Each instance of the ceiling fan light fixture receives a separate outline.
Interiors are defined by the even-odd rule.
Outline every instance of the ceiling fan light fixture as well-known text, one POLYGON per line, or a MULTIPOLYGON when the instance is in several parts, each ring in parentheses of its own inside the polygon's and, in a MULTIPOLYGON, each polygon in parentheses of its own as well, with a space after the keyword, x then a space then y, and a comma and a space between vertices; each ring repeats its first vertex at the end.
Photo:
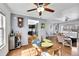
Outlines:
POLYGON ((34 8, 26 11, 29 11, 27 12, 34 11, 36 10, 39 14, 39 16, 41 16, 43 12, 43 11, 54 12, 54 10, 46 7, 46 6, 50 4, 48 3, 34 3, 37 7, 38 8, 34 8))
POLYGON ((41 12, 39 11, 43 12, 44 11, 44 7, 40 7, 36 9, 38 10, 36 11, 41 12))

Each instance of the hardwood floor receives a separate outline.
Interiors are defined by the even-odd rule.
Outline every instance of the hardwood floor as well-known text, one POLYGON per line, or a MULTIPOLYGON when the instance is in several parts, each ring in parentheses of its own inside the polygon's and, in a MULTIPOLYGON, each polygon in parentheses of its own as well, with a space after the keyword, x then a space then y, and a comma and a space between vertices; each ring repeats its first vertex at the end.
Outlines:
MULTIPOLYGON (((71 48, 70 47, 63 46, 61 43, 58 43, 57 38, 55 36, 53 37, 48 38, 55 44, 51 47, 50 48, 46 48, 46 49, 40 48, 42 51, 48 51, 49 54, 53 56, 52 52, 53 53, 54 50, 58 48, 61 47, 61 48, 60 50, 62 53, 61 54, 62 56, 71 56, 71 48)), ((32 49, 32 48, 35 48, 32 46, 32 44, 29 43, 28 45, 24 46, 21 47, 21 48, 16 49, 9 52, 7 55, 7 56, 27 56, 27 53, 26 50, 32 49), (25 51, 25 52, 24 51, 25 51), (24 52, 24 53, 23 52, 24 52)), ((33 53, 31 52, 31 53, 33 53)), ((32 56, 32 55, 31 56, 32 56)))
POLYGON ((61 51, 62 53, 61 52, 62 56, 71 56, 71 47, 65 46, 62 45, 64 44, 59 43, 56 37, 54 36, 49 38, 49 39, 52 40, 53 44, 54 42, 54 46, 53 49, 58 49, 56 48, 61 47, 61 51))

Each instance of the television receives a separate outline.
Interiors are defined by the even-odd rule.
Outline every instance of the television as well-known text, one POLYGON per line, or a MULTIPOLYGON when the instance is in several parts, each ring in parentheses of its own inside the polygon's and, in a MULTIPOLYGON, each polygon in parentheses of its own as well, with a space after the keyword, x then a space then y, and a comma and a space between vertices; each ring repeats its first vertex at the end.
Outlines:
POLYGON ((35 28, 35 25, 29 25, 29 28, 35 28))

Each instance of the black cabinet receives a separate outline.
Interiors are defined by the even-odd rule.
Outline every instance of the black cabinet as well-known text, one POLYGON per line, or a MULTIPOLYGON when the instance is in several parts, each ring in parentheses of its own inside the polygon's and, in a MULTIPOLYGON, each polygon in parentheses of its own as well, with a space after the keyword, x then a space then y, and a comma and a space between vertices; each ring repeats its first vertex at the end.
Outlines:
POLYGON ((72 46, 75 47, 77 47, 77 38, 71 38, 72 42, 72 46))
POLYGON ((18 38, 16 35, 15 38, 15 48, 20 48, 21 46, 21 38, 18 38))

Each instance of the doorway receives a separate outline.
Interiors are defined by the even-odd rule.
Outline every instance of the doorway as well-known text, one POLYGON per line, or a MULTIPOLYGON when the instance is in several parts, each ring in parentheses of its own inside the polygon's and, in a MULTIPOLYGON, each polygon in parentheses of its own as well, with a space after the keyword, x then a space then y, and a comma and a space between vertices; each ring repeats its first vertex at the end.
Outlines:
POLYGON ((38 28, 39 20, 28 19, 28 44, 32 43, 32 40, 37 39, 38 35, 38 28))

